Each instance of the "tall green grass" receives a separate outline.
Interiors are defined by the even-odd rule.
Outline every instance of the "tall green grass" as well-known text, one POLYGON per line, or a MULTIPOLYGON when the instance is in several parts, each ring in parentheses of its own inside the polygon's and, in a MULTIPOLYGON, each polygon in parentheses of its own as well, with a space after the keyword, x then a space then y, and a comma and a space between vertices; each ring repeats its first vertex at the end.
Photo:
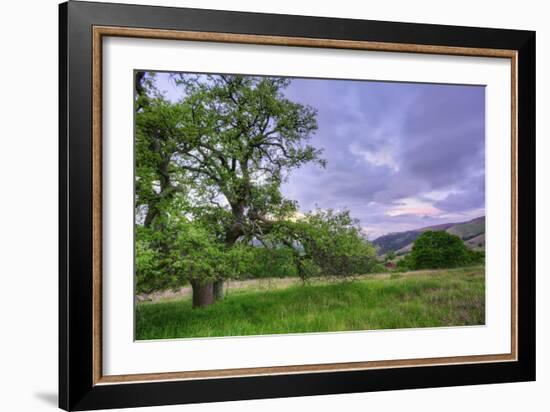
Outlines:
POLYGON ((285 289, 263 291, 247 290, 230 293, 225 300, 201 309, 192 309, 190 300, 138 304, 136 311, 136 340, 274 334, 407 328, 451 326, 484 324, 485 314, 485 296, 484 267, 436 271, 431 273, 398 275, 383 279, 372 278, 350 282, 306 285, 292 285, 285 289))

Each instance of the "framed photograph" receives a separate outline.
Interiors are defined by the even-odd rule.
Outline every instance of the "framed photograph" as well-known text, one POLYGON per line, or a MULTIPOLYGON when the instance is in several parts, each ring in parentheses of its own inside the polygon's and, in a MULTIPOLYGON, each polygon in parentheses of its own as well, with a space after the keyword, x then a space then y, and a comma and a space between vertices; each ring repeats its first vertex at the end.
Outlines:
POLYGON ((535 32, 525 31, 82 2, 60 4, 60 332, 59 403, 64 410, 80 410, 524 381, 535 380, 535 32))

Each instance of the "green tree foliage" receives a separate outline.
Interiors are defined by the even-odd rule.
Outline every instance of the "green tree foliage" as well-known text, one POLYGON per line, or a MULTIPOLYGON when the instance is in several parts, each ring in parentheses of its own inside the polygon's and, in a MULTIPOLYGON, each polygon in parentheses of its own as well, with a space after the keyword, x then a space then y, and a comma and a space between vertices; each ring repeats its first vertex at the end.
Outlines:
POLYGON ((189 113, 185 138, 180 140, 178 154, 174 158, 174 164, 178 169, 187 171, 193 182, 195 190, 201 195, 211 195, 206 199, 224 198, 232 217, 226 228, 226 241, 231 244, 242 235, 254 235, 267 219, 267 215, 277 217, 286 215, 295 209, 294 203, 283 198, 280 192, 280 184, 291 170, 310 162, 324 163, 320 158, 320 151, 306 143, 316 128, 315 112, 312 108, 289 101, 281 92, 289 83, 288 79, 241 76, 201 76, 181 75, 177 81, 185 97, 179 105, 185 105, 189 113))
POLYGON ((294 257, 294 252, 292 248, 281 245, 277 247, 256 247, 252 248, 250 263, 243 274, 244 277, 251 278, 260 278, 277 277, 281 278, 288 277, 295 277, 298 275, 294 257))
MULTIPOLYGON (((156 218, 165 210, 172 207, 172 203, 178 195, 186 195, 190 189, 187 187, 188 177, 174 165, 173 160, 178 150, 178 141, 184 138, 185 131, 180 128, 181 121, 185 114, 185 107, 181 105, 175 105, 166 100, 156 89, 153 76, 145 77, 137 77, 142 82, 137 84, 138 96, 136 100, 136 131, 135 136, 136 174, 135 185, 136 211, 138 222, 147 227, 151 226, 156 218)), ((177 200, 180 204, 185 197, 180 196, 177 200)))
POLYGON ((415 270, 416 268, 415 263, 413 259, 411 254, 407 254, 409 255, 406 255, 401 259, 397 261, 396 266, 397 271, 402 272, 406 271, 415 270))
POLYGON ((467 248, 459 237, 448 233, 444 231, 426 231, 416 239, 412 251, 408 260, 402 263, 402 266, 418 269, 450 268, 483 262, 483 253, 473 251, 467 248))
POLYGON ((168 214, 162 217, 162 231, 152 227, 138 226, 136 236, 136 265, 137 287, 138 293, 148 293, 160 289, 176 288, 187 283, 203 284, 222 278, 237 278, 246 276, 254 258, 254 250, 251 246, 241 243, 237 243, 229 247, 219 240, 207 224, 198 220, 191 220, 184 216, 177 214, 168 214))
POLYGON ((280 223, 274 233, 275 238, 283 242, 294 251, 295 262, 299 276, 304 280, 310 277, 319 275, 337 277, 343 277, 370 272, 376 262, 376 252, 373 246, 362 236, 358 222, 350 216, 349 211, 336 212, 332 210, 323 210, 319 209, 298 219, 280 223))

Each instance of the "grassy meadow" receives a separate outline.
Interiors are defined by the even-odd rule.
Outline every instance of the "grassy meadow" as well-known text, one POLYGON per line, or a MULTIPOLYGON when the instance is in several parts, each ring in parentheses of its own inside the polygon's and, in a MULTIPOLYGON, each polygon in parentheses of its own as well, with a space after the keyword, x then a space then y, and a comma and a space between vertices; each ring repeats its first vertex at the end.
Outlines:
POLYGON ((303 285, 299 283, 275 284, 266 290, 265 286, 260 289, 255 284, 230 291, 224 300, 199 310, 192 308, 190 296, 163 301, 138 303, 136 310, 136 340, 298 333, 455 326, 478 325, 485 323, 485 278, 483 265, 468 268, 447 269, 361 276, 351 281, 335 281, 319 280, 303 285))

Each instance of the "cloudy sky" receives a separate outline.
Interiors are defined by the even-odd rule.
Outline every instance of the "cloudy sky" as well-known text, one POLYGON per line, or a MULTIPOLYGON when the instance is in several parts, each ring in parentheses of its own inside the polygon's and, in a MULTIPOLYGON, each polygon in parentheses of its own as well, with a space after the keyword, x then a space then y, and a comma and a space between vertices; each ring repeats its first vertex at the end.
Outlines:
MULTIPOLYGON (((315 107, 318 111, 318 130, 309 143, 323 150, 328 166, 324 169, 311 164, 293 172, 283 187, 283 192, 287 197, 298 201, 301 212, 317 208, 349 209, 354 217, 360 219, 361 225, 370 240, 387 233, 417 228, 434 224, 466 220, 484 215, 485 197, 485 88, 480 86, 446 85, 339 80, 294 79, 285 93, 289 99, 315 107)), ((172 95, 174 87, 162 75, 158 80, 159 86, 172 95)))

